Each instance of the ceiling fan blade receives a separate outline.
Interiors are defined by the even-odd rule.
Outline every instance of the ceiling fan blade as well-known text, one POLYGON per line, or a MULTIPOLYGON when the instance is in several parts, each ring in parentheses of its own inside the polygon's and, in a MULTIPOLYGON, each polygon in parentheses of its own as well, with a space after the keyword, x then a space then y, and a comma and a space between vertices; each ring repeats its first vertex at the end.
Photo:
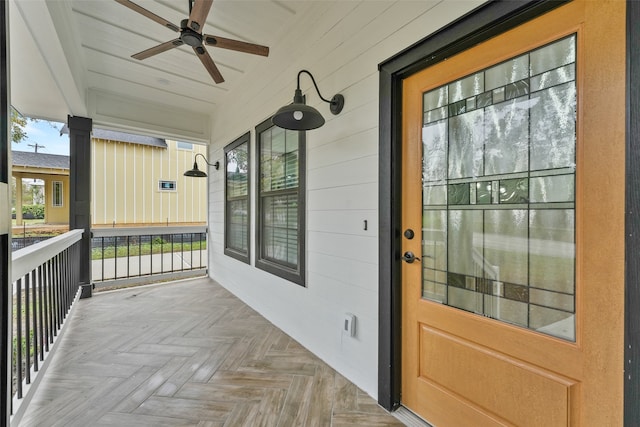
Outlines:
POLYGON ((155 55, 169 50, 184 44, 180 39, 175 39, 161 44, 132 55, 132 57, 139 60, 143 60, 155 55))
POLYGON ((124 6, 139 13, 152 20, 176 32, 177 32, 181 29, 172 23, 161 17, 155 14, 133 2, 128 0, 114 0, 124 6))
POLYGON ((216 47, 252 54, 264 56, 268 56, 269 52, 269 47, 240 41, 206 34, 202 37, 205 44, 216 47))
POLYGON ((192 48, 198 56, 205 67, 213 79, 215 83, 221 83, 225 81, 221 74, 211 57, 204 47, 205 46, 196 46, 192 48))
POLYGON ((201 33, 205 22, 210 10, 212 6, 213 0, 195 0, 190 14, 188 23, 188 27, 197 32, 201 33))

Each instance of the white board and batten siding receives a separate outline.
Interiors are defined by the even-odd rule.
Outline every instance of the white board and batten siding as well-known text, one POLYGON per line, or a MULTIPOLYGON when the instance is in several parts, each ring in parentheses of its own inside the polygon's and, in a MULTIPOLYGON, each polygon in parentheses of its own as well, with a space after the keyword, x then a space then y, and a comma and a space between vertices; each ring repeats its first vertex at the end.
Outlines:
POLYGON ((213 278, 372 396, 377 398, 378 328, 378 137, 379 93, 378 64, 480 5, 481 1, 366 1, 315 1, 296 18, 297 22, 279 43, 271 48, 270 57, 258 71, 245 76, 243 95, 215 111, 209 159, 223 161, 223 147, 246 132, 251 131, 252 177, 252 234, 256 224, 255 175, 256 171, 255 126, 272 115, 281 106, 291 102, 299 69, 307 69, 313 73, 325 99, 341 92, 345 98, 345 108, 339 116, 331 115, 327 104, 319 100, 307 76, 302 76, 301 85, 309 104, 317 108, 328 122, 321 128, 307 132, 306 251, 306 288, 288 282, 255 267, 255 233, 251 239, 251 266, 224 255, 223 189, 224 171, 212 172, 209 177, 210 273, 213 278), (353 338, 341 333, 344 313, 353 313, 357 318, 357 334, 353 338))

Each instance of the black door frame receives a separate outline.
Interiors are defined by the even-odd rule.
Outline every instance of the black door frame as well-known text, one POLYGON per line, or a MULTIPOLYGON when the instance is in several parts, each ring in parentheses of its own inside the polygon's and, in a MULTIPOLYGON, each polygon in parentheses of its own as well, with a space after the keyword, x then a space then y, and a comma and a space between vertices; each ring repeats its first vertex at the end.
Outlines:
MULTIPOLYGON (((3 362, 0 368, 0 426, 9 426, 11 406, 11 312, 12 296, 9 270, 10 266, 9 260, 11 253, 9 235, 10 218, 9 207, 5 205, 3 200, 4 211, 0 213, 0 273, 0 351, 3 362)), ((9 165, 10 133, 11 129, 9 64, 9 20, 8 15, 9 3, 3 0, 0 4, 0 113, 2 117, 0 121, 0 185, 11 191, 8 182, 10 178, 9 165)))
POLYGON ((627 46, 626 101, 627 105, 626 120, 626 188, 625 225, 626 229, 625 266, 625 336, 624 392, 624 426, 640 426, 640 263, 638 259, 640 251, 640 177, 640 53, 637 48, 640 38, 640 2, 627 0, 627 46))
MULTIPOLYGON (((401 243, 401 156, 402 80, 415 73, 566 3, 568 1, 546 0, 524 1, 496 0, 481 6, 382 63, 379 67, 379 160, 379 338, 378 401, 385 409, 394 410, 401 405, 401 280, 400 265, 401 243)), ((640 425, 640 354, 640 263, 632 261, 640 248, 640 221, 635 213, 640 210, 640 171, 634 165, 640 165, 640 126, 638 115, 640 107, 640 52, 630 48, 640 43, 640 28, 634 28, 640 20, 640 2, 627 0, 627 175, 626 238, 625 381, 625 426, 640 425)))

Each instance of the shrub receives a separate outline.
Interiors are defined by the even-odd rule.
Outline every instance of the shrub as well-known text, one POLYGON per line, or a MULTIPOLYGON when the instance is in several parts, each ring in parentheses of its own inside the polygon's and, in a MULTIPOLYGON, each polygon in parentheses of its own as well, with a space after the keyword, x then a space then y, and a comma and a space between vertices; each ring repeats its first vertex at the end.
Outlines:
POLYGON ((23 218, 28 219, 44 219, 45 211, 44 205, 22 205, 23 218))
POLYGON ((166 243, 168 243, 160 236, 153 238, 153 244, 156 245, 162 245, 166 243))

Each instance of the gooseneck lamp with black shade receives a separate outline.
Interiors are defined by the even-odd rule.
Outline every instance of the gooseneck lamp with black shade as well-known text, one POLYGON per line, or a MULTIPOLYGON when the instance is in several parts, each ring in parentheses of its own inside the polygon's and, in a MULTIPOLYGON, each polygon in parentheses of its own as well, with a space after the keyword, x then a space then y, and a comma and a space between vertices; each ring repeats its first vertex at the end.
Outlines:
POLYGON ((310 72, 306 70, 301 70, 297 76, 297 88, 294 95, 293 103, 280 108, 272 118, 272 123, 277 126, 285 129, 296 130, 311 130, 321 127, 326 121, 318 110, 306 104, 300 88, 300 77, 302 73, 309 75, 320 98, 325 102, 330 103, 330 110, 332 114, 337 115, 342 111, 344 104, 344 96, 340 94, 335 94, 331 100, 326 99, 321 95, 314 78, 310 72))
POLYGON ((217 171, 221 165, 217 160, 215 163, 209 163, 205 157, 201 153, 197 153, 194 158, 194 164, 193 169, 189 170, 184 173, 184 176, 193 177, 207 177, 207 174, 199 169, 197 163, 197 156, 201 156, 207 165, 214 166, 217 171))

